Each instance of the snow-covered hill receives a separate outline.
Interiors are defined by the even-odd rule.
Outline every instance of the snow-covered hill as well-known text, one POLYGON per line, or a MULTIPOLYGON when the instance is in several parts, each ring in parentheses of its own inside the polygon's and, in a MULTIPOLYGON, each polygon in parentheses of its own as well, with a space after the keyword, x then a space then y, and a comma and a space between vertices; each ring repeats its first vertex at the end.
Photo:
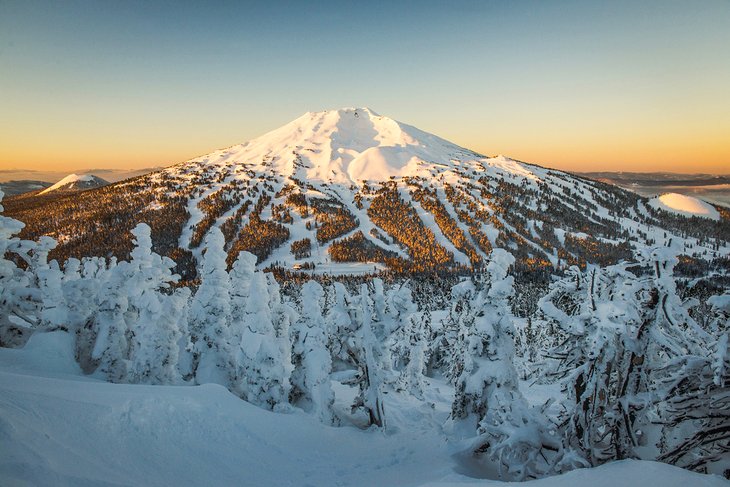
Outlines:
POLYGON ((647 204, 649 200, 611 185, 499 156, 487 157, 362 107, 308 113, 285 125, 248 142, 222 149, 144 176, 35 208, 7 200, 6 213, 26 223, 23 237, 50 235, 62 242, 52 255, 62 260, 92 252, 124 258, 130 247, 129 230, 141 220, 151 225, 156 250, 185 263, 190 275, 202 253, 201 243, 213 227, 222 228, 231 261, 241 249, 257 254, 259 267, 277 266, 290 270, 305 267, 311 272, 362 273, 384 268, 399 271, 463 271, 481 266, 494 246, 508 249, 516 258, 517 270, 543 272, 568 265, 589 263, 608 264, 629 258, 647 245, 671 243, 678 253, 694 253, 708 260, 730 253, 730 223, 726 216, 697 226, 647 204))
MULTIPOLYGON (((439 412, 404 408, 392 421, 399 421, 397 431, 385 434, 377 430, 362 431, 352 427, 329 428, 301 411, 284 414, 269 412, 241 400, 222 387, 211 384, 196 387, 111 384, 82 375, 73 357, 73 339, 65 332, 36 334, 22 350, 0 348, 0 484, 5 486, 26 485, 78 486, 83 485, 162 485, 351 486, 444 486, 465 485, 504 486, 508 483, 466 477, 446 438, 423 420, 439 412)), ((628 487, 718 487, 727 485, 726 479, 698 474, 664 464, 642 461, 623 461, 524 484, 533 487, 621 486, 628 487)))
POLYGON ((714 220, 720 220, 720 212, 710 204, 691 196, 675 193, 665 193, 650 200, 649 205, 655 208, 658 208, 685 216, 695 216, 707 218, 714 220))
POLYGON ((56 191, 76 191, 86 189, 90 189, 103 186, 108 184, 108 182, 92 174, 84 174, 80 175, 74 174, 69 174, 51 186, 43 190, 38 194, 44 194, 56 191))

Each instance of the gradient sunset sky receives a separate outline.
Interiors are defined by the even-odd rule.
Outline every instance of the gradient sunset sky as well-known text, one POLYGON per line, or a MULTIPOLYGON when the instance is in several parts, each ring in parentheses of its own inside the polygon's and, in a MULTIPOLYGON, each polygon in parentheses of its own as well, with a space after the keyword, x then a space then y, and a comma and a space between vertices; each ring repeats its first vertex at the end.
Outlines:
POLYGON ((730 0, 688 1, 378 2, 229 2, 65 1, 0 0, 0 169, 72 170, 85 167, 134 168, 172 164, 256 137, 309 111, 362 105, 485 154, 505 154, 518 159, 573 171, 619 170, 730 173, 730 0))

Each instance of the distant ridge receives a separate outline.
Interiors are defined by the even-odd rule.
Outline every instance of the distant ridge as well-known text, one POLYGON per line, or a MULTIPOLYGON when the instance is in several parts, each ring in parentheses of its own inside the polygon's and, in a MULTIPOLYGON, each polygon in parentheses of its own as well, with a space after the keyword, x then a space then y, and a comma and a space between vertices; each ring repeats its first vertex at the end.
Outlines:
POLYGON ((12 180, 0 183, 0 188, 6 197, 8 197, 23 194, 28 192, 42 190, 52 185, 52 183, 38 180, 12 180))

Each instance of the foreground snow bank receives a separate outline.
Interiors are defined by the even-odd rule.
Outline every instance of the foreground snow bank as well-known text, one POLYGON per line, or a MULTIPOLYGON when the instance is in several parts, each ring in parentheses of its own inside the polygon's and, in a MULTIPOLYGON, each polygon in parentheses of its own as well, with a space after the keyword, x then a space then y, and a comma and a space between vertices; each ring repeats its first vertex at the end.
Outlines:
MULTIPOLYGON (((254 407, 215 385, 192 387, 119 385, 101 382, 81 375, 73 360, 71 337, 62 332, 35 335, 22 350, 0 349, 0 485, 303 485, 394 485, 504 485, 498 482, 471 479, 458 474, 446 440, 439 432, 400 427, 398 433, 386 435, 378 431, 361 431, 350 427, 334 428, 322 426, 308 414, 276 414, 254 407)), ((540 487, 590 485, 594 487, 613 485, 635 486, 727 486, 724 479, 696 474, 662 464, 632 461, 617 463, 526 484, 540 487)))
POLYGON ((429 487, 464 486, 464 487, 477 485, 484 486, 505 485, 531 487, 614 487, 618 486, 625 487, 696 487, 727 486, 728 482, 720 477, 696 474, 670 465, 650 461, 624 460, 603 465, 595 468, 576 470, 560 476, 518 483, 508 483, 460 478, 450 479, 424 484, 429 487))

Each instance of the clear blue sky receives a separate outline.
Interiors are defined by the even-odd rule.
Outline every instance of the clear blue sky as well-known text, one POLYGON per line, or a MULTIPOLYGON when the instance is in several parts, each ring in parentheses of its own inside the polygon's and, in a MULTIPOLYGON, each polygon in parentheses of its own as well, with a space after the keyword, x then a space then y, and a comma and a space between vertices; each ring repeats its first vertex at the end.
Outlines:
POLYGON ((623 169, 627 170, 730 171, 730 1, 575 2, 571 1, 499 2, 207 2, 67 1, 47 2, 0 0, 0 168, 135 167, 170 164, 260 135, 308 111, 361 105, 487 154, 504 153, 520 159, 573 170, 623 169))

